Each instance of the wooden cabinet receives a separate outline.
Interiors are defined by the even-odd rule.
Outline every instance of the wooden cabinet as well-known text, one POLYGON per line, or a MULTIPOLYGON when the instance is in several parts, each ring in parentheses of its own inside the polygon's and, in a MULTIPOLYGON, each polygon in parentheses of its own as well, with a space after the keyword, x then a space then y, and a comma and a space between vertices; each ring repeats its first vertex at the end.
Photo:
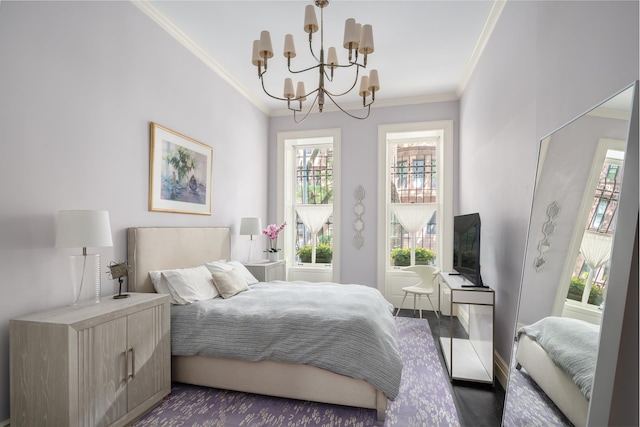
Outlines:
POLYGON ((286 263, 283 259, 279 261, 267 261, 245 264, 245 265, 255 278, 262 282, 267 282, 277 280, 286 280, 286 263))
POLYGON ((169 299, 166 295, 131 293, 131 297, 126 299, 103 298, 101 303, 90 301, 67 307, 10 320, 10 375, 11 425, 15 427, 44 425, 59 426, 96 426, 125 425, 146 412, 170 392, 171 383, 170 360, 170 330, 169 299))

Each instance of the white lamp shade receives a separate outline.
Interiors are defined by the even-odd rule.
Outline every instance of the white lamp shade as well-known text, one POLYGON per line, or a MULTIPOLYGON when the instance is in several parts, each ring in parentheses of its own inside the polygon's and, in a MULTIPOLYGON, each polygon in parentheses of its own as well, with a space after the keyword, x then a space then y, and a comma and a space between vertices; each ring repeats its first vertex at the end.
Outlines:
POLYGON ((330 47, 328 50, 328 54, 327 65, 328 65, 330 69, 336 68, 339 64, 338 63, 337 53, 335 47, 330 47))
POLYGON ((359 46, 359 53, 364 54, 370 54, 374 52, 374 44, 373 39, 372 26, 368 24, 362 26, 360 43, 359 46))
POLYGON ((378 71, 374 69, 372 69, 369 76, 369 90, 373 92, 374 91, 378 91, 380 88, 378 73, 378 71))
POLYGON ((369 80, 368 76, 362 76, 361 78, 361 82, 359 91, 359 95, 363 97, 369 96, 370 92, 369 91, 369 80))
POLYGON ((313 5, 307 5, 305 9, 304 31, 308 33, 312 33, 318 31, 318 25, 315 12, 313 5))
POLYGON ((293 86, 293 82, 291 78, 285 78, 283 96, 288 99, 295 98, 295 94, 293 86))
POLYGON ((259 42, 259 53, 262 58, 269 58, 273 57, 273 50, 269 31, 262 31, 259 42))
POLYGON ((294 42, 293 35, 291 34, 287 34, 286 36, 285 34, 284 52, 284 56, 288 58, 292 58, 296 57, 295 45, 294 42))
POLYGON ((299 99, 300 101, 304 101, 308 98, 306 98, 306 94, 304 82, 301 81, 297 83, 296 94, 296 99, 299 99))
POLYGON ((241 219, 240 230, 239 235, 260 235, 262 232, 261 219, 258 217, 243 217, 241 219))
POLYGON ((56 235, 56 247, 62 248, 89 247, 109 247, 113 245, 108 212, 95 210, 65 210, 58 212, 56 235))
POLYGON ((345 21, 345 26, 343 42, 343 47, 346 49, 352 48, 353 49, 357 49, 359 45, 360 33, 357 25, 355 19, 350 18, 345 21))
POLYGON ((263 65, 264 63, 264 59, 260 56, 259 49, 259 40, 254 40, 253 42, 252 59, 252 63, 254 66, 263 65))

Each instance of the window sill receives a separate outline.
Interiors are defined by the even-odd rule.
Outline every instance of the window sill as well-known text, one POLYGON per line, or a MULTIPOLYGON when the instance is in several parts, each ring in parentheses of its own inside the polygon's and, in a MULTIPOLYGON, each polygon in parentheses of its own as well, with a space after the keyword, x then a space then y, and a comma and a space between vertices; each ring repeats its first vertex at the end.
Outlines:
POLYGON ((587 306, 572 300, 565 300, 565 302, 562 314, 563 317, 568 317, 583 320, 595 324, 600 324, 602 315, 602 311, 596 306, 591 305, 587 306))
POLYGON ((295 264, 290 267, 291 270, 323 270, 332 269, 332 264, 318 264, 305 263, 301 264, 295 264))

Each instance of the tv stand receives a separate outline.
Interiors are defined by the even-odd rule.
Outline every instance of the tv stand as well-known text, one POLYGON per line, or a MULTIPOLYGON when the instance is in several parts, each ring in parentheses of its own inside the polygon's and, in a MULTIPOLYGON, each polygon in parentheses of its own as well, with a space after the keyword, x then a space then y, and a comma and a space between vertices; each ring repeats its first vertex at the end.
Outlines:
POLYGON ((459 275, 443 272, 439 273, 439 296, 445 290, 450 294, 448 312, 449 316, 445 316, 439 304, 440 322, 449 321, 448 337, 446 328, 440 328, 441 336, 439 340, 450 380, 462 380, 494 384, 494 304, 495 298, 494 291, 488 287, 474 285, 459 275), (454 333, 454 322, 462 325, 467 333, 454 333))

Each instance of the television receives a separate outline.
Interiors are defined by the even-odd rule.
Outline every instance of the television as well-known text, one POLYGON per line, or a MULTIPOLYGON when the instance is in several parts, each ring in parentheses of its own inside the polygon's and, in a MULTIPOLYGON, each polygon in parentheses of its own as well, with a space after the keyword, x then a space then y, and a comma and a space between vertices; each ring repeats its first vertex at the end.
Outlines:
POLYGON ((453 267, 455 271, 470 283, 465 283, 466 285, 484 287, 481 277, 480 270, 480 235, 481 223, 479 213, 470 214, 454 216, 453 227, 453 267))

